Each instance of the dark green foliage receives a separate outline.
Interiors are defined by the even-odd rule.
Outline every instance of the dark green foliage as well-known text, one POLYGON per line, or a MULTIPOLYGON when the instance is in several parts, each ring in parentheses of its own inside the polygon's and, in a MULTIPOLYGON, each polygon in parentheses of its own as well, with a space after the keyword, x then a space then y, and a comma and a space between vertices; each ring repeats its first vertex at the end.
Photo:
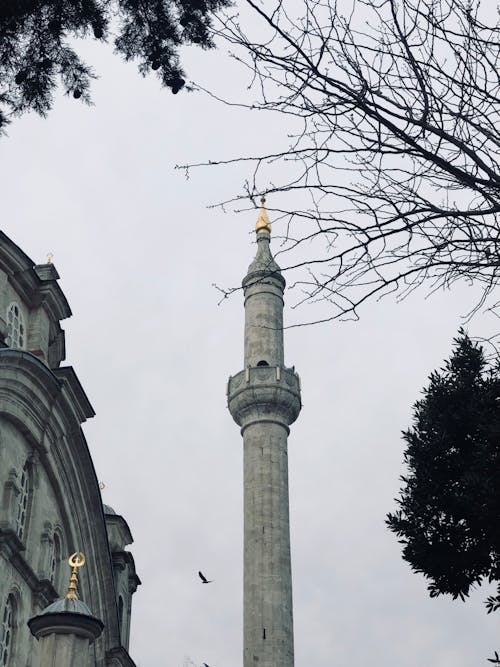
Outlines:
MULTIPOLYGON (((413 426, 402 435, 408 446, 404 455, 409 473, 401 479, 405 483, 398 501, 399 509, 387 517, 388 527, 399 536, 403 548, 403 557, 415 571, 424 575, 430 582, 428 587, 431 597, 447 594, 464 599, 473 587, 485 580, 500 582, 500 375, 498 366, 490 367, 486 361, 482 347, 473 341, 461 330, 452 355, 441 371, 432 373, 429 385, 423 392, 423 398, 415 404, 413 426)), ((500 608, 500 588, 497 596, 489 597, 486 602, 488 613, 500 608)))
POLYGON ((229 4, 229 0, 0 0, 0 129, 11 117, 32 109, 44 116, 51 107, 54 91, 60 83, 65 93, 89 103, 89 83, 96 75, 79 57, 74 49, 74 38, 91 38, 106 41, 112 25, 115 50, 127 60, 138 59, 140 72, 145 75, 151 70, 157 71, 162 84, 176 93, 185 85, 184 75, 177 52, 181 45, 194 43, 208 49, 213 46, 210 34, 212 17, 217 10, 229 4))

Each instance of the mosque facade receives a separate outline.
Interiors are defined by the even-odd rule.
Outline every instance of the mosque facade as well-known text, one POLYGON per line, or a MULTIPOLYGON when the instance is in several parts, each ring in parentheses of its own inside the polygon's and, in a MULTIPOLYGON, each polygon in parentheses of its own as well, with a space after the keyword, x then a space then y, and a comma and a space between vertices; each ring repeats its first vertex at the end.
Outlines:
POLYGON ((81 426, 95 414, 73 368, 65 365, 65 338, 60 322, 71 315, 70 307, 58 283, 59 276, 53 263, 36 264, 9 238, 0 231, 0 667, 135 667, 128 651, 133 594, 140 583, 131 552, 126 547, 132 543, 132 535, 124 518, 102 503, 98 480, 81 426), (67 558, 73 554, 71 571, 67 558))

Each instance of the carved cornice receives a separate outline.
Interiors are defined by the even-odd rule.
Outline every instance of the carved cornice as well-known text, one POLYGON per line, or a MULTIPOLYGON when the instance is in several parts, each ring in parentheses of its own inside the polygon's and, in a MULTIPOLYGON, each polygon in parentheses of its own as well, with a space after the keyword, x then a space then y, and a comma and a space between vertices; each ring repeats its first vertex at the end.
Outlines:
POLYGON ((296 420, 301 410, 300 387, 300 379, 293 369, 277 366, 258 366, 248 368, 229 379, 227 391, 228 399, 228 408, 236 423, 242 427, 242 431, 251 424, 257 422, 271 422, 280 424, 286 428, 296 420))
POLYGON ((37 307, 43 304, 51 319, 58 321, 71 316, 71 310, 63 293, 57 282, 59 277, 53 265, 37 265, 13 242, 2 232, 0 232, 0 268, 6 272, 13 287, 20 295, 30 308, 37 307))
MULTIPOLYGON (((63 388, 66 404, 71 407, 79 424, 96 415, 83 389, 73 368, 69 366, 51 370, 37 357, 29 352, 23 350, 3 347, 0 351, 0 362, 3 366, 3 376, 5 391, 10 389, 8 382, 15 379, 16 387, 20 385, 20 376, 17 372, 13 378, 9 377, 9 366, 14 370, 21 369, 25 375, 26 380, 31 380, 39 386, 35 388, 40 391, 40 396, 44 398, 50 397, 54 400, 58 397, 63 388)), ((43 400, 39 400, 39 405, 43 405, 43 400)), ((12 396, 12 389, 7 395, 12 396)))
POLYGON ((53 634, 72 634, 89 640, 91 643, 101 635, 104 625, 100 620, 94 617, 79 613, 65 612, 58 612, 54 613, 43 613, 29 620, 28 625, 32 634, 38 639, 53 634))
POLYGON ((54 375, 62 382, 66 389, 70 398, 71 403, 75 408, 80 424, 96 415, 74 370, 71 366, 65 366, 53 370, 54 375))

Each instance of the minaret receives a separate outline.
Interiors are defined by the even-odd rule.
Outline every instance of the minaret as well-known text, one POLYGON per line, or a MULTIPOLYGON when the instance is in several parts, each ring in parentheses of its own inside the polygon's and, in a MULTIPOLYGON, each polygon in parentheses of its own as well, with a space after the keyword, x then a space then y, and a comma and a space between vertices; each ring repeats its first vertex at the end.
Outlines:
POLYGON ((294 667, 291 561, 290 550, 287 441, 289 425, 295 421, 301 409, 299 378, 295 371, 284 366, 283 326, 283 297, 285 281, 270 251, 270 236, 271 228, 262 197, 262 204, 256 227, 257 253, 243 281, 245 305, 244 370, 228 380, 228 406, 232 416, 242 430, 244 453, 244 667, 294 667))

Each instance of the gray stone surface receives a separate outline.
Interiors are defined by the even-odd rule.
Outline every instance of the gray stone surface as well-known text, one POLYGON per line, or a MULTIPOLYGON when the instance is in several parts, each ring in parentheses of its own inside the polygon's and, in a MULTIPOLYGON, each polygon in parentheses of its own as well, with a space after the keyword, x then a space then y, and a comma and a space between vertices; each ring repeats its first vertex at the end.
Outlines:
POLYGON ((287 441, 289 426, 297 417, 301 408, 299 379, 295 371, 284 367, 283 324, 283 293, 285 282, 269 250, 270 235, 265 230, 257 233, 258 248, 256 257, 243 281, 245 304, 244 370, 228 380, 228 407, 235 421, 241 427, 244 449, 244 640, 243 667, 294 667, 292 588, 290 548, 287 441))
POLYGON ((75 634, 51 634, 41 638, 40 643, 40 667, 88 667, 89 663, 89 639, 75 634))
POLYGON ((285 285, 285 281, 279 270, 278 266, 272 257, 269 246, 270 242, 269 233, 262 232, 257 235, 257 252, 256 257, 250 266, 247 275, 243 281, 245 305, 244 367, 255 366, 263 362, 269 365, 280 366, 284 365, 283 348, 283 292, 285 285))

